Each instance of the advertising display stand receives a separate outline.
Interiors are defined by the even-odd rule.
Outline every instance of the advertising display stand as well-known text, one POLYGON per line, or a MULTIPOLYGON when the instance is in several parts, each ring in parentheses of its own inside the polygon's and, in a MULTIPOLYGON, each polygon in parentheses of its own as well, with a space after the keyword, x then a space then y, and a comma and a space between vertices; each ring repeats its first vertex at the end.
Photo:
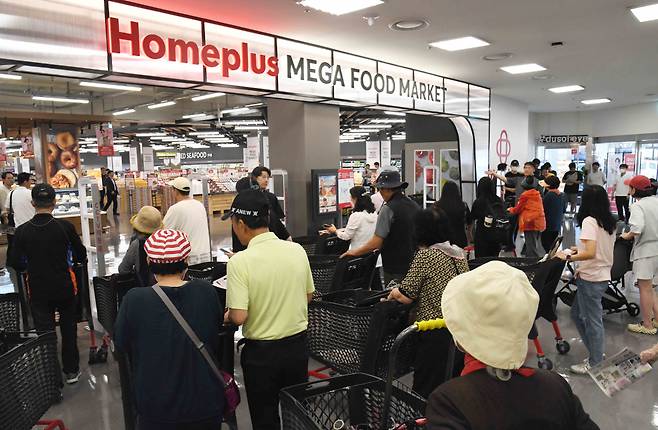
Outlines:
POLYGON ((312 177, 311 188, 312 198, 311 203, 312 223, 309 224, 309 234, 317 234, 317 231, 322 229, 324 224, 335 224, 339 213, 338 190, 338 173, 336 169, 315 169, 311 171, 312 177))
POLYGON ((436 165, 423 166, 423 208, 426 208, 436 202, 440 197, 439 170, 436 165))

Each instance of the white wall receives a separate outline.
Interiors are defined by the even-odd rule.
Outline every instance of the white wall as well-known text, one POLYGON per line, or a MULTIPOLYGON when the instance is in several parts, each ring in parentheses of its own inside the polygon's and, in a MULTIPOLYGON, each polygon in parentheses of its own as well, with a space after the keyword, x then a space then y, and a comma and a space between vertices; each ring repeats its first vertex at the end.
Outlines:
POLYGON ((647 103, 615 108, 587 111, 551 113, 532 113, 530 117, 530 137, 534 142, 542 134, 554 135, 565 134, 585 134, 595 137, 603 137, 658 133, 658 102, 647 103))
MULTIPOLYGON (((521 163, 533 158, 535 151, 534 139, 529 140, 529 114, 528 105, 518 101, 504 97, 492 94, 491 106, 490 131, 490 166, 493 168, 501 162, 507 162, 508 164, 514 159, 518 159, 521 163), (503 130, 507 131, 507 136, 510 143, 511 150, 507 160, 498 156, 497 145, 503 130)), ((477 172, 477 177, 481 176, 482 172, 477 172)), ((503 143, 502 147, 504 152, 505 146, 503 143)))

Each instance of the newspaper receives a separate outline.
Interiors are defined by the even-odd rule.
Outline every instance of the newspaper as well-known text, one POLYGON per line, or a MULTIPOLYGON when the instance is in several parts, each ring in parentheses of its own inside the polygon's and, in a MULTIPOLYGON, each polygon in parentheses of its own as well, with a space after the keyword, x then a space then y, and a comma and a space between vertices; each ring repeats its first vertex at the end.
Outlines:
POLYGON ((589 373, 601 390, 609 397, 613 396, 646 375, 652 369, 651 365, 641 363, 639 355, 625 347, 624 349, 590 369, 589 373))

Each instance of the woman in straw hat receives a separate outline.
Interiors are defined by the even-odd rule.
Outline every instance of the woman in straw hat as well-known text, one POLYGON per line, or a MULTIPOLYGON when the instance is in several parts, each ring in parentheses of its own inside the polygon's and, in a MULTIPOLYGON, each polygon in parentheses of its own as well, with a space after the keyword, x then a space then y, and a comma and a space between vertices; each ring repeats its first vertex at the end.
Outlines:
POLYGON ((525 429, 551 429, 594 430, 599 428, 584 411, 579 399, 573 393, 569 385, 559 374, 545 370, 523 367, 528 349, 528 334, 533 324, 540 299, 523 272, 499 261, 493 261, 474 270, 455 277, 447 286, 442 296, 442 308, 445 322, 459 349, 465 352, 465 366, 461 377, 448 381, 436 389, 429 398, 426 413, 429 430, 448 429, 498 430, 525 429))
POLYGON ((145 242, 153 232, 163 227, 161 212, 152 206, 145 206, 140 209, 138 213, 132 216, 130 222, 133 228, 134 232, 126 254, 123 259, 118 268, 119 273, 135 273, 139 286, 149 286, 155 284, 155 279, 148 269, 144 247, 145 242))

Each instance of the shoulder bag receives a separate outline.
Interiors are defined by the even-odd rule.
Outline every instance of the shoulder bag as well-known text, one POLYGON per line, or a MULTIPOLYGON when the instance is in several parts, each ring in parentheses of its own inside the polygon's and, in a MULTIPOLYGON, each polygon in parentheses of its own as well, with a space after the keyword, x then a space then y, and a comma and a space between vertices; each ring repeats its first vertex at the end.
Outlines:
POLYGON ((9 210, 7 219, 8 221, 8 226, 6 230, 6 232, 9 236, 14 234, 16 229, 13 206, 13 194, 14 190, 11 190, 9 196, 9 210))
POLYGON ((220 370, 208 351, 205 344, 201 341, 175 306, 167 296, 159 285, 152 286, 153 289, 176 320, 205 360, 224 388, 224 409, 223 413, 225 418, 233 415, 240 402, 240 395, 238 387, 233 376, 226 372, 220 370))

